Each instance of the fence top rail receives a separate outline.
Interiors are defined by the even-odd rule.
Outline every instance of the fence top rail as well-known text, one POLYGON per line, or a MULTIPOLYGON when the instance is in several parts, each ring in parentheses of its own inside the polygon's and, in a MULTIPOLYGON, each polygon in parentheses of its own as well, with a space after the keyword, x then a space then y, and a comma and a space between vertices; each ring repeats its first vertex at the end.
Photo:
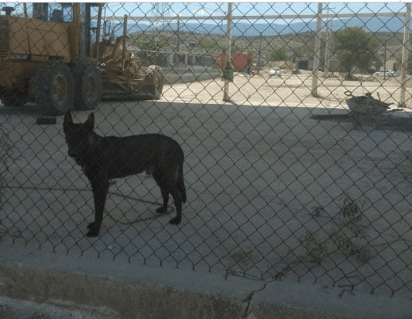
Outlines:
MULTIPOLYGON (((404 12, 398 12, 358 13, 354 12, 352 13, 334 13, 317 15, 319 14, 306 14, 284 15, 249 15, 251 16, 243 15, 233 16, 231 20, 259 20, 263 19, 268 20, 275 20, 279 19, 288 20, 299 19, 303 20, 308 19, 316 19, 318 16, 323 19, 350 18, 360 18, 383 17, 405 17, 406 13, 404 12)), ((197 20, 227 20, 227 15, 222 16, 154 16, 129 16, 130 19, 141 21, 178 21, 197 20)), ((103 19, 117 21, 122 21, 125 16, 105 16, 103 19)))

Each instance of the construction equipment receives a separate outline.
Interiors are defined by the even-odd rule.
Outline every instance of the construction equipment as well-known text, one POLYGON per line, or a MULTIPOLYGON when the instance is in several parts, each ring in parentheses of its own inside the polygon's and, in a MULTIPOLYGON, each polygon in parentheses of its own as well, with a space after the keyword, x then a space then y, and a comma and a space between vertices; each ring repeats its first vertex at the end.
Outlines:
POLYGON ((46 107, 48 113, 55 115, 63 114, 72 107, 83 110, 95 108, 101 99, 160 99, 163 86, 163 76, 159 66, 150 66, 144 72, 138 59, 126 49, 125 35, 113 43, 104 38, 101 31, 103 3, 33 3, 29 9, 25 3, 19 13, 15 8, 5 6, 1 7, 0 24, 0 100, 6 106, 14 106, 33 101, 46 107), (97 11, 96 15, 92 16, 92 11, 97 11))

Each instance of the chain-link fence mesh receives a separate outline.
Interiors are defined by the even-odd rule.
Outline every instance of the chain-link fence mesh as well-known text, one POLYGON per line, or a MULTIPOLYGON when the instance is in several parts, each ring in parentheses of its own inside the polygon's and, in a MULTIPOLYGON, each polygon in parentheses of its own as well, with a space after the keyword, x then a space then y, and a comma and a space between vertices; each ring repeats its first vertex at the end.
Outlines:
POLYGON ((32 246, 55 252, 150 265, 217 272, 268 280, 286 277, 340 287, 343 292, 357 289, 409 297, 412 291, 411 138, 411 101, 409 19, 409 5, 398 3, 303 4, 265 3, 113 3, 75 6, 58 4, 2 3, 0 19, 0 100, 0 148, 1 184, 0 237, 2 242, 32 246), (170 202, 167 215, 155 213, 163 198, 150 170, 138 175, 111 180, 100 235, 96 238, 86 238, 87 224, 93 221, 94 204, 91 186, 80 166, 69 156, 63 128, 63 113, 70 107, 75 123, 85 123, 95 103, 95 132, 101 136, 125 136, 157 132, 171 137, 181 145, 185 156, 183 170, 187 196, 182 222, 178 226, 167 223, 177 208, 170 202))

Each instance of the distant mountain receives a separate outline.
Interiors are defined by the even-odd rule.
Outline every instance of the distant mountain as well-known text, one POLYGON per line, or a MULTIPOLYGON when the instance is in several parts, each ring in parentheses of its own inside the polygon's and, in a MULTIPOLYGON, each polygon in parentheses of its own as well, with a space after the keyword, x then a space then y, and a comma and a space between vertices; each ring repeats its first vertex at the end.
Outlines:
MULTIPOLYGON (((316 31, 316 21, 312 20, 309 22, 297 22, 288 24, 268 23, 249 23, 244 21, 234 22, 232 32, 233 36, 257 36, 261 35, 266 36, 286 35, 292 33, 299 33, 311 31, 316 31)), ((359 26, 363 27, 367 32, 403 32, 405 22, 403 18, 397 17, 374 17, 372 18, 355 18, 338 20, 334 19, 328 23, 328 27, 335 31, 348 27, 359 26)), ((206 23, 186 22, 182 21, 178 25, 177 22, 170 23, 151 25, 147 23, 129 23, 128 33, 131 34, 136 32, 160 30, 166 30, 177 31, 178 27, 181 32, 192 32, 206 34, 224 34, 227 29, 226 23, 206 23)), ((119 24, 115 32, 117 36, 122 35, 122 29, 119 24)), ((325 27, 325 20, 323 26, 325 27)))

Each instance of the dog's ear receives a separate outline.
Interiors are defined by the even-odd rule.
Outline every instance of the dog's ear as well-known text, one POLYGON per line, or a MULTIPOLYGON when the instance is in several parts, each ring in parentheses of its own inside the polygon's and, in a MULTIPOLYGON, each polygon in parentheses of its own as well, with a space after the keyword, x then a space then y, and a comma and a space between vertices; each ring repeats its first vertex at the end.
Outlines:
POLYGON ((66 127, 71 124, 73 124, 72 116, 71 115, 70 111, 67 111, 65 114, 64 119, 63 126, 66 127))
POLYGON ((94 113, 92 112, 89 116, 85 123, 84 124, 86 127, 88 131, 92 132, 94 128, 94 113))

